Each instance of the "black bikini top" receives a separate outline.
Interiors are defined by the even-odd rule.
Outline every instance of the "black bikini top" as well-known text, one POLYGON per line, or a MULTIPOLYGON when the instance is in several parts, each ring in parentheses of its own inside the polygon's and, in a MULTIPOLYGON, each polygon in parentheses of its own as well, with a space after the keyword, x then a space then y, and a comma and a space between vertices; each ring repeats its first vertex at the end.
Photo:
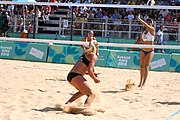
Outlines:
POLYGON ((86 55, 83 55, 78 59, 85 64, 87 66, 89 66, 90 61, 84 56, 86 55))

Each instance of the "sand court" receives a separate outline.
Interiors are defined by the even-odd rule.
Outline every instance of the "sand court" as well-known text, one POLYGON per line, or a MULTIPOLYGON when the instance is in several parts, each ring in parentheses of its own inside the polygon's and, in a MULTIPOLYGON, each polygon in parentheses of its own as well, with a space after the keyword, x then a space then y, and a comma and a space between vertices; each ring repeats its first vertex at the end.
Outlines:
MULTIPOLYGON (((103 108, 106 112, 98 112, 94 115, 88 116, 81 114, 70 114, 65 112, 61 109, 57 109, 56 105, 63 105, 77 90, 74 88, 67 82, 66 77, 69 71, 72 67, 72 65, 62 64, 58 64, 35 62, 22 61, 14 60, 10 60, 0 59, 0 106, 0 119, 3 120, 68 120, 165 120, 174 113, 180 109, 180 73, 162 72, 150 71, 144 90, 140 90, 134 86, 134 89, 126 91, 124 86, 127 84, 127 80, 132 80, 136 87, 139 83, 139 70, 132 70, 112 68, 96 67, 95 70, 100 73, 99 76, 102 81, 98 84, 94 84, 92 80, 87 76, 85 76, 89 81, 94 88, 97 89, 100 95, 100 98, 92 104, 92 108, 103 108)), ((180 112, 171 117, 171 120, 180 120, 180 112)), ((83 104, 85 97, 84 97, 77 102, 83 104)))

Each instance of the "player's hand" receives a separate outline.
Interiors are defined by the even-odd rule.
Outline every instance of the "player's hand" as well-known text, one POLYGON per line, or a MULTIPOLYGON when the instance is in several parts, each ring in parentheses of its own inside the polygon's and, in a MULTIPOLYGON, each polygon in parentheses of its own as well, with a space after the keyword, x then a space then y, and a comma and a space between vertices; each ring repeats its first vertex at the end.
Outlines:
POLYGON ((99 83, 100 81, 98 77, 97 76, 95 80, 94 78, 94 82, 96 83, 99 83))
POLYGON ((99 83, 100 81, 98 75, 98 73, 94 73, 94 74, 96 78, 94 80, 95 83, 99 83))

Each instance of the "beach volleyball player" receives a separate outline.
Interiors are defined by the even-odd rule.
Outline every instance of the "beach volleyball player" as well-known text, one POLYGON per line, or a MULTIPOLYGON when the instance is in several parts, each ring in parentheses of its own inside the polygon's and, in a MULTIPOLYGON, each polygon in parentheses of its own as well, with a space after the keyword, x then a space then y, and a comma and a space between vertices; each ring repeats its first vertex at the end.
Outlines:
MULTIPOLYGON (((150 63, 153 58, 154 54, 154 48, 142 48, 140 51, 140 82, 138 86, 139 87, 142 89, 142 87, 144 87, 146 81, 148 76, 149 67, 150 63)), ((142 39, 141 43, 143 44, 150 45, 154 45, 155 30, 153 24, 153 20, 149 18, 146 21, 146 22, 141 19, 139 14, 138 19, 143 25, 144 25, 146 29, 141 33, 141 41, 142 39)))
POLYGON ((85 95, 87 96, 87 99, 85 100, 84 107, 90 107, 92 103, 96 96, 96 91, 94 91, 88 83, 86 79, 83 76, 85 75, 86 71, 88 71, 88 75, 93 79, 95 83, 99 83, 100 81, 97 74, 93 72, 95 64, 98 58, 97 54, 97 50, 96 48, 98 45, 96 41, 91 41, 89 45, 89 49, 86 50, 86 54, 83 54, 79 59, 77 62, 70 71, 67 77, 67 79, 71 85, 75 87, 78 91, 78 92, 73 95, 66 103, 66 104, 71 103, 82 96, 85 95))
MULTIPOLYGON (((95 37, 94 36, 94 32, 91 30, 90 30, 87 35, 87 37, 82 38, 82 42, 89 42, 93 40, 96 40, 97 41, 95 37)), ((89 45, 82 45, 80 46, 83 50, 83 53, 86 53, 86 50, 89 49, 89 45)), ((96 46, 97 53, 95 54, 99 55, 98 48, 98 46, 96 46)))

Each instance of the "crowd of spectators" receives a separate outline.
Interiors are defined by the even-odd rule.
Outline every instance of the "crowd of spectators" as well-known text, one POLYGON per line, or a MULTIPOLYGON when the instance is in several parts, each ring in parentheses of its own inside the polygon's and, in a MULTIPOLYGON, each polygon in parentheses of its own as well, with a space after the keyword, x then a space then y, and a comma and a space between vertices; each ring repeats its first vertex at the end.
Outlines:
MULTIPOLYGON (((74 19, 79 20, 82 18, 87 21, 97 20, 100 19, 104 21, 110 21, 114 23, 118 22, 121 23, 123 19, 124 20, 130 20, 128 21, 136 20, 138 14, 141 14, 141 16, 145 21, 147 18, 151 18, 155 21, 158 21, 162 23, 166 22, 170 25, 176 26, 172 31, 176 31, 177 26, 179 21, 180 23, 180 10, 170 10, 164 9, 160 10, 154 9, 155 10, 149 9, 144 9, 122 8, 121 9, 115 8, 107 8, 101 7, 103 8, 87 7, 75 7, 73 11, 73 15, 74 19)), ((18 26, 17 31, 22 31, 23 29, 23 24, 25 24, 29 26, 28 28, 29 32, 32 32, 32 25, 34 21, 34 15, 38 16, 40 25, 41 23, 43 24, 50 19, 49 17, 53 14, 55 14, 57 10, 61 8, 62 7, 54 6, 49 6, 51 5, 43 6, 45 5, 35 7, 31 5, 26 6, 20 5, 11 5, 5 4, 7 5, 2 4, 4 5, 0 5, 0 13, 5 16, 6 16, 8 20, 8 24, 13 24, 14 20, 11 18, 16 15, 17 15, 19 19, 18 23, 19 27, 18 26), (24 18, 29 19, 29 21, 27 21, 23 22, 24 18)), ((104 4, 110 4, 131 5, 145 5, 149 1, 147 0, 89 0, 87 1, 83 0, 79 1, 71 0, 50 0, 46 1, 40 0, 35 0, 38 2, 48 2, 67 3, 71 2, 75 3, 83 3, 104 4)), ((167 5, 171 6, 180 5, 179 3, 171 0, 155 0, 155 5, 167 5)), ((67 17, 71 18, 72 12, 71 8, 69 11, 66 15, 67 15, 67 17)), ((115 29, 114 27, 111 29, 115 29)))

